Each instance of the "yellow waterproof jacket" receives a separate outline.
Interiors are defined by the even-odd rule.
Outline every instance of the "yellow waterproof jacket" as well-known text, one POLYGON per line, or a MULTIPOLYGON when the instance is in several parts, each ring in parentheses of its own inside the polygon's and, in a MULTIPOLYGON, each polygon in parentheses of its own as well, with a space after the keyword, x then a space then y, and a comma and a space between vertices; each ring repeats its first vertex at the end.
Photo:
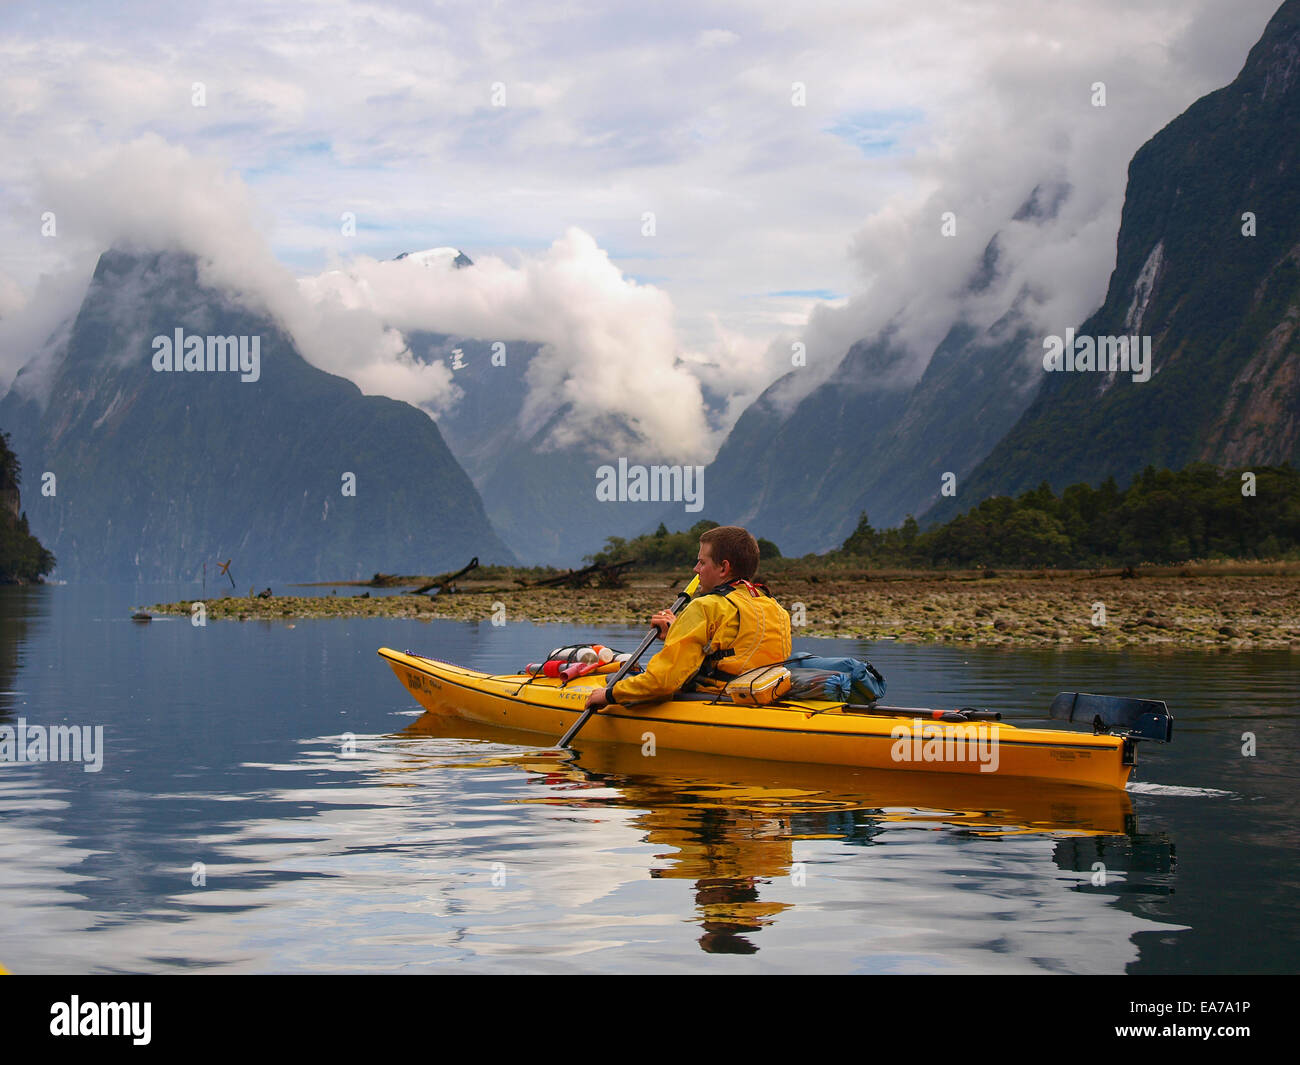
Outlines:
MULTIPOLYGON (((682 610, 668 630, 661 650, 651 659, 643 673, 625 679, 606 692, 611 701, 625 704, 666 699, 678 691, 714 656, 710 672, 735 675, 760 666, 783 661, 791 657, 791 635, 789 614, 762 588, 747 581, 735 581, 695 598, 682 610)), ((701 677, 700 688, 720 686, 701 677)))

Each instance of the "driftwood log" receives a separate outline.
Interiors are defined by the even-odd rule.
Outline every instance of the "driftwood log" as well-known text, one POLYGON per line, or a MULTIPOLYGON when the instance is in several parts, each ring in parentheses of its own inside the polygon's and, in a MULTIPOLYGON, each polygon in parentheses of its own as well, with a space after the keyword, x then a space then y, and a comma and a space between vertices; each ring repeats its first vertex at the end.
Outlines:
POLYGON ((456 580, 478 567, 479 563, 478 557, 474 556, 466 566, 457 571, 440 575, 415 590, 412 594, 425 594, 436 588, 439 594, 456 580))
POLYGON ((577 588, 588 586, 593 579, 607 586, 616 586, 624 570, 635 565, 637 560, 633 559, 609 564, 595 564, 576 571, 569 571, 562 575, 533 583, 529 583, 521 579, 515 579, 523 588, 540 588, 565 586, 577 588))
MULTIPOLYGON (((608 564, 594 564, 578 570, 571 570, 557 576, 534 582, 520 577, 515 578, 515 584, 522 589, 536 589, 565 586, 577 588, 590 586, 593 582, 602 587, 622 587, 622 572, 637 564, 636 558, 608 564)), ((445 573, 429 579, 423 584, 408 594, 416 595, 454 593, 453 582, 478 567, 479 563, 476 555, 467 565, 458 571, 445 573)), ((405 583, 407 579, 377 572, 369 583, 372 586, 391 586, 405 583)), ((509 590, 497 587, 472 589, 464 593, 501 594, 509 590)))

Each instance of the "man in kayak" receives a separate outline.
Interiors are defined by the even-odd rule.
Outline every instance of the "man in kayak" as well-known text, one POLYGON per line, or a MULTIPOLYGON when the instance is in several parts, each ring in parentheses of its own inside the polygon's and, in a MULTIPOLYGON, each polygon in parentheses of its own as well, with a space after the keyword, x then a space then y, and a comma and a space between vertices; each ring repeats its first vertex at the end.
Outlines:
POLYGON ((763 586, 752 582, 760 561, 758 543, 744 528, 723 525, 706 531, 701 537, 695 573, 699 575, 701 590, 678 616, 665 609, 650 619, 665 644, 639 675, 627 677, 614 686, 593 690, 586 703, 587 707, 657 701, 671 696, 693 682, 701 690, 719 690, 727 679, 751 669, 785 661, 791 657, 790 617, 763 586))

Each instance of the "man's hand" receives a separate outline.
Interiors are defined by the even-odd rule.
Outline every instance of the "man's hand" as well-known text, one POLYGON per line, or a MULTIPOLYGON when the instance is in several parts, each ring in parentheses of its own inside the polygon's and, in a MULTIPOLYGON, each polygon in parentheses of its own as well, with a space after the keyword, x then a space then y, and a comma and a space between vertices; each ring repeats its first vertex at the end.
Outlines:
POLYGON ((675 614, 670 610, 664 609, 653 616, 650 620, 651 625, 658 631, 659 638, 662 640, 666 637, 666 633, 676 618, 675 614))
POLYGON ((592 690, 587 699, 585 704, 585 708, 599 708, 608 705, 604 688, 599 687, 592 690))

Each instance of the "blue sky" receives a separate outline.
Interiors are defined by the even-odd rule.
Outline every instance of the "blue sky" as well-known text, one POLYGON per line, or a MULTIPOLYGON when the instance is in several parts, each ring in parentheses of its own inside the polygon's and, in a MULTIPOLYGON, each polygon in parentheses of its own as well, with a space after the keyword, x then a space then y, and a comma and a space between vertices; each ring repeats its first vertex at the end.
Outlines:
POLYGON ((831 135, 842 138, 855 146, 867 157, 884 156, 904 151, 904 139, 909 131, 923 125, 925 117, 920 111, 905 108, 893 111, 866 111, 840 116, 825 131, 831 135))

